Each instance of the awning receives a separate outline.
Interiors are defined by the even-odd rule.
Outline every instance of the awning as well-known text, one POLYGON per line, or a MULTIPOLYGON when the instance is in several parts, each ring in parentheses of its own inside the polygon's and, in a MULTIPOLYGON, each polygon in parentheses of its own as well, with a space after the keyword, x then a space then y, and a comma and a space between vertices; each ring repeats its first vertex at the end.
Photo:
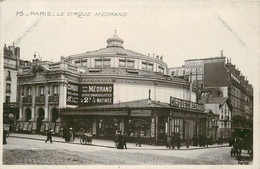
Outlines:
POLYGON ((128 114, 128 112, 126 111, 64 111, 59 113, 62 115, 104 115, 111 116, 109 115, 122 116, 127 116, 128 114))

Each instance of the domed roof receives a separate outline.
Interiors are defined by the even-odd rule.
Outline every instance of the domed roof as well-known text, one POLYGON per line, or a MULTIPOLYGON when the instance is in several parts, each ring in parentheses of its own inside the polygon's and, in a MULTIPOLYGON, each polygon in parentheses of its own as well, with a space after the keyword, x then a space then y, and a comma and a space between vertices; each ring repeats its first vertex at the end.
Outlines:
POLYGON ((117 36, 116 31, 115 29, 115 33, 114 36, 108 39, 107 40, 107 47, 119 47, 123 48, 123 45, 124 41, 120 38, 117 36))

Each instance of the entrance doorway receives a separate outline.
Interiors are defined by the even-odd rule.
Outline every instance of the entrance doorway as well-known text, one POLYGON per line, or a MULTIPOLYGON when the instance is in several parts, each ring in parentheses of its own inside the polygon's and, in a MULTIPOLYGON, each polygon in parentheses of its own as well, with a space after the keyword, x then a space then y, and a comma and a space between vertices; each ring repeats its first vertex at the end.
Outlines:
POLYGON ((39 108, 38 111, 37 124, 37 133, 40 133, 40 129, 42 124, 42 120, 44 119, 44 109, 43 108, 39 108))
POLYGON ((59 116, 57 108, 53 108, 51 112, 52 114, 52 118, 51 122, 54 123, 55 123, 59 116))
POLYGON ((31 113, 32 113, 30 108, 28 108, 24 111, 26 112, 25 121, 28 122, 31 118, 31 113))

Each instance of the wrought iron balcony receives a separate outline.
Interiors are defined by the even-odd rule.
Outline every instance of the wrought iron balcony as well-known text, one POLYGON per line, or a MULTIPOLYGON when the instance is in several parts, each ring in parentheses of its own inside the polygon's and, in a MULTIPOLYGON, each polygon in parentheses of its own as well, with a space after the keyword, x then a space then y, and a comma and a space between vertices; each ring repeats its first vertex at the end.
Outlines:
POLYGON ((6 78, 7 81, 11 81, 11 77, 9 76, 7 77, 6 78))
POLYGON ((41 95, 43 96, 37 96, 36 99, 36 104, 45 104, 45 95, 41 95))
POLYGON ((23 103, 26 104, 30 103, 31 105, 32 101, 32 97, 28 96, 29 97, 23 97, 23 103))
POLYGON ((49 103, 58 103, 59 101, 59 95, 52 95, 54 96, 49 96, 49 103))

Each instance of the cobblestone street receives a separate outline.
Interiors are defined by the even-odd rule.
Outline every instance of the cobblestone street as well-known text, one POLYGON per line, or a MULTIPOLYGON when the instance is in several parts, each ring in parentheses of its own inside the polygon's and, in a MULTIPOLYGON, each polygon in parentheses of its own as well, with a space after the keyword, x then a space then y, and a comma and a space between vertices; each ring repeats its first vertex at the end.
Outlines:
POLYGON ((223 164, 237 164, 237 160, 229 155, 230 147, 225 147, 191 150, 161 150, 141 149, 143 148, 137 149, 120 150, 111 148, 76 144, 55 142, 52 144, 46 143, 42 140, 38 140, 10 137, 8 139, 8 144, 3 146, 3 165, 17 165, 21 164, 34 165, 95 165, 99 164, 108 165, 154 165, 187 164, 187 165, 192 164, 218 165, 223 164))

